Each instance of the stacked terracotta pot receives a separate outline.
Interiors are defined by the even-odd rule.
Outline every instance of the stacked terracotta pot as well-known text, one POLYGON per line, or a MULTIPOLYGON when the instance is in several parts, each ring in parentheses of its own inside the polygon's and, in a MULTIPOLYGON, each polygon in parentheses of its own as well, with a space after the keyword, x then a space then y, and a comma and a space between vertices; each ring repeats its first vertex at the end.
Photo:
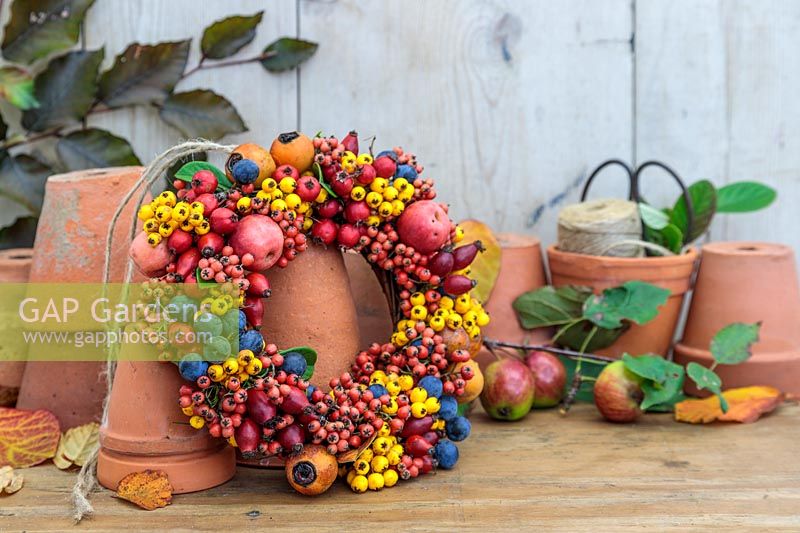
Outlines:
MULTIPOLYGON (((0 406, 15 406, 25 366, 24 358, 26 354, 20 353, 3 353, 0 357, 0 406)), ((33 249, 9 249, 0 251, 0 283, 24 283, 28 281, 33 249)), ((0 353, 5 348, 0 346, 0 353)))

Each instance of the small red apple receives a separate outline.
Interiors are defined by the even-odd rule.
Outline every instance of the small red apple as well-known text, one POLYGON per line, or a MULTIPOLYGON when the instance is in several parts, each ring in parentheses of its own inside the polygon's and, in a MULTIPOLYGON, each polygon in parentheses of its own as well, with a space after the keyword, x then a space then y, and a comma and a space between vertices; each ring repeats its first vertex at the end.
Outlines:
POLYGON ((515 421, 524 418, 529 412, 533 403, 535 391, 533 376, 527 366, 516 358, 504 358, 493 362, 487 367, 484 373, 484 386, 480 398, 481 404, 488 415, 495 420, 515 421))
POLYGON ((446 243, 450 233, 450 219, 441 204, 430 200, 422 200, 409 205, 397 221, 397 230, 401 241, 408 246, 412 246, 417 251, 423 254, 430 254, 438 250, 446 243))
POLYGON ((525 362, 535 377, 535 393, 533 407, 538 408, 552 407, 558 405, 563 395, 567 377, 566 369, 560 359, 555 355, 542 351, 530 351, 526 357, 525 362))
POLYGON ((595 404, 603 417, 609 421, 625 423, 634 421, 641 413, 640 404, 643 399, 643 392, 640 386, 641 379, 626 369, 623 361, 616 361, 607 365, 599 375, 594 386, 594 396, 595 404))

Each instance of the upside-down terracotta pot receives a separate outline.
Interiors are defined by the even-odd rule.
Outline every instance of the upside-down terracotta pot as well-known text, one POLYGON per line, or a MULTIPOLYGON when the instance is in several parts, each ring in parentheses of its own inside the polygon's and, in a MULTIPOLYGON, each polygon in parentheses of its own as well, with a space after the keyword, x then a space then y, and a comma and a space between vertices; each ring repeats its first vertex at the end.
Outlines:
MULTIPOLYGON (((488 299, 483 305, 491 317, 491 322, 481 330, 485 338, 510 342, 533 344, 545 343, 552 337, 552 331, 548 328, 529 330, 523 329, 512 306, 515 299, 522 294, 543 287, 547 282, 542 256, 540 240, 535 237, 510 233, 497 234, 502 251, 499 275, 488 299)), ((475 358, 483 369, 496 358, 484 347, 475 358)))
POLYGON ((313 244, 286 268, 274 268, 266 272, 272 286, 272 294, 264 303, 264 310, 262 331, 267 343, 274 343, 281 349, 299 346, 308 346, 317 351, 317 361, 311 382, 318 386, 327 387, 329 380, 349 370, 360 347, 360 338, 358 318, 350 287, 348 275, 341 252, 334 246, 326 248, 313 244))
MULTIPOLYGON (((15 406, 25 366, 24 358, 25 354, 17 354, 12 353, 0 355, 0 406, 15 406), (4 362, 5 358, 10 359, 4 362)), ((33 251, 30 247, 21 249, 9 249, 0 251, 0 283, 24 283, 28 281, 33 251)), ((4 346, 0 346, 0 351, 4 350, 4 346)))
POLYGON ((109 402, 107 419, 101 428, 100 439, 101 448, 98 458, 97 474, 100 484, 112 490, 116 490, 120 480, 130 473, 151 469, 165 471, 176 494, 208 489, 228 481, 236 472, 235 450, 223 439, 213 439, 205 428, 197 430, 188 425, 188 417, 182 413, 177 401, 180 385, 187 383, 181 378, 176 366, 170 363, 128 361, 122 353, 117 368, 109 402))
POLYGON ((359 254, 345 253, 344 260, 349 279, 352 296, 356 306, 360 339, 359 345, 362 349, 368 347, 372 342, 385 343, 390 339, 393 329, 392 320, 387 300, 382 290, 379 282, 373 270, 364 257, 359 254))
POLYGON ((652 353, 668 356, 685 296, 691 285, 692 276, 698 255, 693 248, 686 254, 664 257, 645 257, 637 258, 594 256, 560 251, 553 245, 547 249, 551 278, 553 286, 570 285, 590 286, 596 293, 632 280, 644 281, 669 290, 671 294, 665 304, 659 308, 658 316, 644 325, 633 324, 614 344, 597 353, 613 357, 620 357, 625 353, 636 355, 652 353))
MULTIPOLYGON (((142 167, 120 167, 115 168, 87 170, 52 176, 47 181, 43 206, 37 230, 29 281, 33 283, 101 283, 103 279, 104 256, 106 237, 112 216, 123 197, 141 176, 142 167)), ((56 415, 64 429, 99 420, 106 391, 105 380, 100 378, 105 366, 105 362, 31 361, 26 366, 21 385, 17 406, 23 409, 47 408, 56 415)), ((111 252, 111 282, 122 282, 128 258, 129 235, 137 194, 123 213, 116 227, 111 252)))
MULTIPOLYGON (((800 291, 793 249, 785 245, 755 242, 719 242, 702 247, 702 257, 683 339, 675 346, 675 360, 683 364, 694 361, 708 368, 714 361, 709 348, 713 336, 726 325, 736 322, 754 323, 761 321, 760 339, 753 347, 753 355, 749 360, 738 365, 718 365, 715 370, 721 377, 725 388, 753 385, 769 385, 789 393, 800 394, 800 291)), ((687 388, 688 392, 697 393, 695 388, 687 388)))

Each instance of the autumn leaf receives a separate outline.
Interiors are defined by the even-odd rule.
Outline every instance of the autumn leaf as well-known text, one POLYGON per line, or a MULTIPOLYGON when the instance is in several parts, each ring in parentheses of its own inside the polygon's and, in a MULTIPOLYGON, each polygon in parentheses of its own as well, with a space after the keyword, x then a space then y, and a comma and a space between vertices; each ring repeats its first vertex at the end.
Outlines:
POLYGON ((16 468, 29 467, 40 463, 54 456, 61 436, 59 424, 55 416, 48 411, 44 410, 29 411, 10 408, 0 408, 0 466, 10 466, 16 468))
POLYGON ((166 474, 162 471, 145 470, 145 471, 132 473, 123 478, 120 482, 117 489, 117 495, 121 498, 131 502, 146 510, 152 510, 169 505, 172 500, 172 493, 173 489, 166 474))
POLYGON ((92 422, 87 424, 69 429, 61 438, 55 455, 53 461, 59 469, 66 469, 73 465, 82 466, 87 462, 94 449, 98 444, 99 434, 99 423, 92 422))
POLYGON ((9 466, 0 467, 0 493, 12 494, 18 491, 22 488, 24 481, 23 475, 15 472, 13 468, 9 466))
POLYGON ((675 405, 675 421, 699 424, 705 424, 717 421, 726 421, 746 423, 754 422, 759 419, 761 415, 772 411, 783 402, 784 398, 783 394, 775 388, 764 386, 747 387, 730 389, 722 393, 728 404, 728 412, 722 413, 718 396, 713 396, 703 399, 691 399, 680 402, 675 405))
POLYGON ((472 291, 476 298, 483 302, 487 302, 490 296, 500 272, 502 250, 500 244, 490 228, 485 224, 479 221, 471 219, 463 221, 458 224, 464 231, 464 239, 460 242, 464 244, 479 240, 484 247, 484 251, 479 253, 470 266, 471 277, 477 281, 477 285, 472 291))

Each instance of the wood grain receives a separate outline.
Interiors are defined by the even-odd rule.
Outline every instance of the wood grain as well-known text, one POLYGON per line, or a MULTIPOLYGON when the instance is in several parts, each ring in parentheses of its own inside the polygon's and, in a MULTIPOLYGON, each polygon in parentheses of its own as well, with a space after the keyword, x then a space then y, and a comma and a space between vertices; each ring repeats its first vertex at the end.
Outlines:
POLYGON ((281 472, 241 468, 233 480, 220 487, 199 493, 175 496, 171 506, 151 512, 143 511, 103 490, 92 497, 96 515, 73 528, 69 519, 68 496, 75 472, 65 473, 48 464, 26 470, 26 486, 17 494, 0 499, 0 531, 150 529, 239 531, 272 528, 287 530, 341 531, 345 530, 472 531, 546 530, 551 531, 613 531, 651 529, 659 531, 680 531, 715 528, 725 530, 799 530, 800 464, 796 460, 796 444, 800 438, 800 407, 790 404, 755 424, 699 427, 672 422, 670 415, 649 415, 633 426, 604 423, 591 405, 577 405, 565 420, 554 411, 538 411, 520 423, 491 422, 482 412, 474 414, 472 436, 460 445, 461 459, 457 468, 375 493, 355 495, 341 483, 314 501, 291 492, 281 472))

